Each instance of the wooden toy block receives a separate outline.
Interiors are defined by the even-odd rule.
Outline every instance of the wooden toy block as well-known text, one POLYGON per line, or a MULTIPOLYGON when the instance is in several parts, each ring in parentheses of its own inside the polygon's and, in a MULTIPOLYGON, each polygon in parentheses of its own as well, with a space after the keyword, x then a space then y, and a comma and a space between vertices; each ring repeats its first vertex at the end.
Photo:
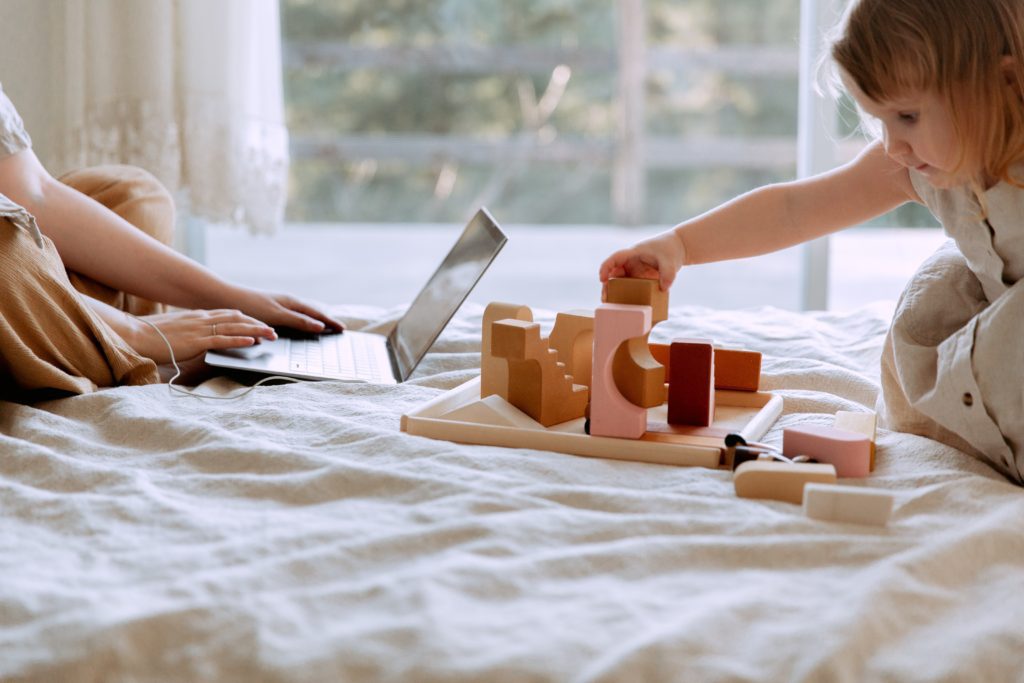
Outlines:
POLYGON ((734 484, 737 497, 776 500, 800 505, 803 501, 804 487, 809 483, 836 484, 836 470, 831 464, 811 463, 787 463, 768 458, 744 462, 737 467, 734 473, 734 484))
POLYGON ((633 404, 646 408, 658 406, 665 402, 666 395, 665 372, 664 366, 657 362, 651 355, 646 336, 636 337, 623 342, 616 351, 613 360, 613 377, 620 393, 633 404))
POLYGON ((604 290, 604 299, 605 303, 640 305, 652 306, 652 326, 668 318, 668 292, 661 291, 658 280, 642 278, 612 278, 607 281, 604 290))
POLYGON ((595 321, 590 413, 590 435, 595 436, 605 436, 638 439, 645 433, 647 424, 647 409, 631 402, 621 393, 615 381, 613 365, 618 348, 626 341, 636 338, 645 338, 650 331, 652 323, 652 310, 650 306, 619 304, 601 304, 595 312, 595 321))
POLYGON ((565 366, 557 360, 557 352, 549 348, 547 340, 540 337, 540 324, 521 320, 509 319, 495 322, 492 326, 491 351, 494 356, 506 359, 509 367, 508 401, 538 422, 546 427, 583 416, 587 406, 589 393, 587 387, 573 383, 571 376, 565 374, 565 366))
POLYGON ((486 308, 483 316, 481 340, 481 399, 491 395, 498 395, 507 400, 508 396, 508 362, 504 359, 494 357, 491 351, 492 325, 499 320, 514 319, 533 322, 532 310, 526 306, 500 302, 492 302, 486 308))
POLYGON ((655 360, 666 368, 666 378, 668 379, 670 375, 670 363, 671 359, 670 348, 670 344, 656 343, 649 343, 649 348, 652 356, 655 360))
POLYGON ((716 389, 723 389, 745 391, 759 391, 759 386, 762 357, 761 353, 747 350, 716 348, 714 352, 714 380, 716 389))
MULTIPOLYGON (((722 390, 759 391, 759 385, 762 354, 754 351, 735 349, 715 348, 713 352, 714 356, 714 366, 715 388, 722 390)), ((671 378, 671 356, 669 344, 651 343, 649 347, 653 358, 666 368, 666 376, 671 378)))
POLYGON ((833 428, 844 429, 861 434, 868 437, 870 441, 870 454, 869 471, 874 471, 875 467, 877 430, 877 414, 872 411, 864 412, 838 411, 834 417, 833 428))
POLYGON ((549 337, 549 344, 558 354, 559 361, 565 364, 568 374, 572 375, 574 382, 589 387, 591 383, 593 349, 594 311, 572 311, 557 314, 554 326, 549 337))
POLYGON ((806 516, 819 520, 881 526, 887 525, 894 507, 894 494, 885 490, 843 485, 824 485, 816 483, 808 483, 804 488, 803 509, 806 516))
POLYGON ((667 421, 671 424, 707 427, 714 421, 715 392, 714 383, 714 361, 713 346, 709 340, 679 339, 672 342, 670 352, 670 372, 667 421))
POLYGON ((869 475, 870 452, 870 442, 866 436, 847 430, 816 424, 806 424, 786 428, 783 432, 783 454, 789 457, 800 455, 806 455, 819 462, 833 464, 839 477, 865 477, 869 475))

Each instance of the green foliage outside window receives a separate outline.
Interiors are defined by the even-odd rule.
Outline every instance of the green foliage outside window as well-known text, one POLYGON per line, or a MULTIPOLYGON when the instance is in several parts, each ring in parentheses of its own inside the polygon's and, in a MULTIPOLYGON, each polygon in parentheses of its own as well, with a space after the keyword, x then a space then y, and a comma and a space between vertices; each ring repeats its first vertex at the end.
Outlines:
MULTIPOLYGON (((617 91, 617 2, 597 0, 282 0, 287 118, 294 148, 288 220, 304 222, 461 222, 483 201, 508 223, 615 223, 612 193, 617 91), (531 159, 518 151, 562 145, 577 151, 566 158, 531 159), (404 142, 441 145, 432 152, 401 157, 404 142), (463 150, 504 141, 501 155, 463 150), (357 149, 331 147, 332 139, 369 144, 357 149), (379 141, 389 141, 388 154, 372 154, 379 141), (571 68, 555 71, 564 60, 571 68)), ((673 224, 761 184, 794 177, 798 82, 796 56, 799 21, 799 0, 647 0, 647 49, 671 57, 650 65, 646 81, 644 134, 656 140, 792 140, 794 155, 772 166, 745 167, 743 157, 690 160, 676 167, 666 163, 647 167, 643 218, 649 224, 673 224), (732 47, 756 56, 760 50, 792 56, 791 68, 760 72, 670 58, 677 54, 710 54, 732 47)), ((922 220, 912 213, 895 217, 906 225, 922 220)))

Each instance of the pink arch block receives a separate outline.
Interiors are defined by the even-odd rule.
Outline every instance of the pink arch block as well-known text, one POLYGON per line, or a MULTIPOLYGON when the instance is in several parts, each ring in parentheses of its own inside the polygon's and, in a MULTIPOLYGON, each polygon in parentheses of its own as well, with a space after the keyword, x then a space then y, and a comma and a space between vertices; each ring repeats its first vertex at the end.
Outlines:
POLYGON ((613 362, 616 350, 624 341, 646 335, 652 328, 652 307, 644 305, 612 304, 601 304, 596 308, 594 322, 594 344, 590 407, 590 435, 637 439, 645 433, 647 426, 647 409, 633 404, 619 392, 613 377, 613 362))

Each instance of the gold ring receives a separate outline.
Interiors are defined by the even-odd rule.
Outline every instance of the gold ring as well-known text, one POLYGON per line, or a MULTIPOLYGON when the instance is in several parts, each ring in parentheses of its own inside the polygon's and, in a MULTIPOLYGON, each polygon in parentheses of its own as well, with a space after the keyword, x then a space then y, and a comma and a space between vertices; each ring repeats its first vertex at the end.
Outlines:
POLYGON ((217 325, 218 324, 214 323, 212 325, 212 336, 217 336, 217 325))

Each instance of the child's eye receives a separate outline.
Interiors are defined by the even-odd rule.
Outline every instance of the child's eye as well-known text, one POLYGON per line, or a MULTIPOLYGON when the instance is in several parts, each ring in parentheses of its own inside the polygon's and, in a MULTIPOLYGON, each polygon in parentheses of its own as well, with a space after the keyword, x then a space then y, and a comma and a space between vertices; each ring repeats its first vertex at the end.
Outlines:
POLYGON ((915 123, 918 118, 918 114, 915 112, 901 112, 897 114, 901 122, 908 123, 915 123))

